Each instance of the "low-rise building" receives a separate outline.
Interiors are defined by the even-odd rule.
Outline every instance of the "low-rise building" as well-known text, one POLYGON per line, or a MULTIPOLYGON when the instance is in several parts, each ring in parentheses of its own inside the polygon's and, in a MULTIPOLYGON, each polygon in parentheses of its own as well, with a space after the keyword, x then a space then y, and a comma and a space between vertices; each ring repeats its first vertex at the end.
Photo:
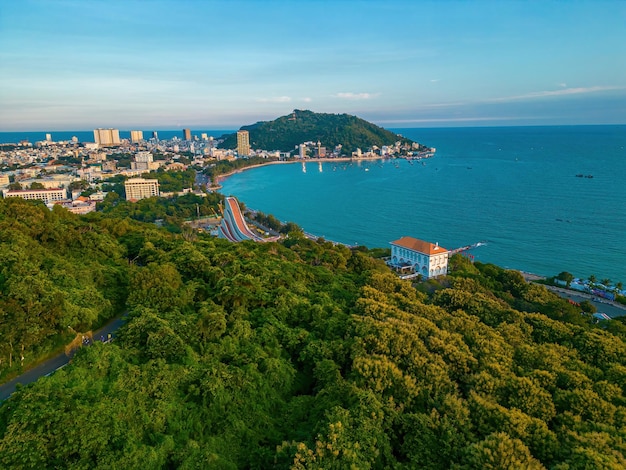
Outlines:
POLYGON ((85 214, 96 210, 96 201, 91 201, 85 198, 81 198, 73 201, 57 202, 54 204, 60 205, 65 208, 70 212, 77 214, 85 214))
POLYGON ((420 275, 425 279, 427 279, 447 274, 448 265, 449 251, 435 243, 435 244, 411 237, 406 236, 390 243, 391 247, 391 257, 389 261, 389 265, 404 274, 411 275, 420 275))
POLYGON ((42 200, 46 204, 67 199, 65 188, 55 188, 53 189, 42 189, 8 190, 4 190, 3 195, 5 198, 10 197, 19 197, 28 200, 42 200))

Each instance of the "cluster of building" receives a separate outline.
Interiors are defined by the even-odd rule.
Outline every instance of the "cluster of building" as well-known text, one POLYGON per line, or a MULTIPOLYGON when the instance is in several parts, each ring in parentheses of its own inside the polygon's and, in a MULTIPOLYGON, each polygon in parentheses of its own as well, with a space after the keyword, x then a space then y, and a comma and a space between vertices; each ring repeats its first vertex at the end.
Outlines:
MULTIPOLYGON (((183 129, 183 139, 159 140, 156 130, 149 141, 143 140, 143 131, 131 131, 131 139, 120 139, 119 129, 101 129, 94 129, 94 142, 80 143, 76 137, 68 141, 53 142, 51 134, 46 134, 46 140, 34 143, 4 144, 0 150, 0 191, 3 197, 18 197, 29 200, 40 200, 50 207, 60 205, 72 212, 81 214, 94 211, 97 202, 103 200, 106 194, 97 190, 102 182, 119 175, 129 178, 124 182, 127 200, 135 200, 161 195, 158 180, 141 178, 142 174, 162 168, 168 171, 186 170, 190 164, 203 166, 219 157, 226 158, 231 156, 217 147, 216 141, 205 134, 201 136, 202 140, 191 136, 190 129, 183 129), (131 158, 128 166, 118 168, 119 158, 131 158), (89 196, 81 196, 87 186, 92 190, 89 196), (85 184, 71 184, 81 181, 85 184), (212 156, 214 150, 218 157, 212 156)), ((229 151, 234 158, 235 152, 229 151)))
MULTIPOLYGON (((436 149, 432 148, 427 148, 415 142, 408 144, 398 141, 392 145, 379 147, 375 145, 363 152, 360 148, 351 153, 351 157, 358 158, 390 158, 394 157, 415 158, 427 158, 433 155, 436 149)), ((296 157, 300 159, 313 158, 317 159, 322 158, 338 158, 344 155, 343 149, 341 144, 335 146, 331 152, 319 142, 307 141, 298 145, 298 152, 296 157)), ((260 150, 251 149, 250 142, 249 132, 245 130, 239 130, 237 133, 237 155, 245 157, 249 156, 270 157, 274 157, 280 159, 285 159, 290 157, 291 153, 287 152, 260 150)))

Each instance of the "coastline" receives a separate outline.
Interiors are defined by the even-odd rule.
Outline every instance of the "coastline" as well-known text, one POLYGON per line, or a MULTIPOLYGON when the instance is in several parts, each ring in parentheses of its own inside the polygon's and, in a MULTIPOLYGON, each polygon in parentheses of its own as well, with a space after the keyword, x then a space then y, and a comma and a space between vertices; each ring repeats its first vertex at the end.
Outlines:
POLYGON ((350 157, 328 158, 317 158, 297 159, 286 161, 273 161, 256 165, 253 165, 242 168, 217 176, 217 186, 212 186, 211 189, 217 189, 221 188, 221 183, 234 174, 238 174, 251 169, 273 165, 284 164, 305 163, 309 162, 314 163, 325 162, 329 163, 334 162, 370 161, 383 160, 383 157, 378 156, 376 157, 364 157, 354 158, 350 157))

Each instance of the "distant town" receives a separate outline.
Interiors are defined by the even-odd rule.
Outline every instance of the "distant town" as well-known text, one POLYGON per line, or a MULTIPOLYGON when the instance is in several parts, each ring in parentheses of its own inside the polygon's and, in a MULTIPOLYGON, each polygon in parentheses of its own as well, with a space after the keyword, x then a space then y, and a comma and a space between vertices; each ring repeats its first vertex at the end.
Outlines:
MULTIPOLYGON (((50 208, 57 204, 74 213, 81 214, 95 211, 97 202, 104 200, 106 192, 102 191, 102 183, 113 178, 122 177, 127 200, 132 201, 155 196, 167 197, 174 194, 160 192, 158 180, 142 178, 147 173, 157 171, 183 171, 192 168, 200 172, 224 160, 230 161, 255 157, 274 161, 351 158, 388 158, 399 157, 411 159, 429 158, 436 149, 427 149, 415 143, 408 145, 398 141, 395 145, 358 149, 346 156, 340 144, 330 151, 319 142, 304 141, 289 152, 251 148, 249 133, 245 130, 237 131, 237 149, 218 148, 223 140, 207 134, 193 135, 190 129, 183 129, 180 136, 165 140, 159 139, 158 131, 153 131, 150 136, 145 136, 142 130, 130 130, 130 139, 120 139, 119 129, 99 128, 93 131, 94 142, 82 142, 76 137, 66 141, 55 141, 49 132, 44 140, 33 143, 25 141, 9 144, 0 144, 0 188, 3 197, 19 197, 30 200, 41 200, 50 208)), ((187 188, 184 192, 192 192, 194 188, 187 188)), ((202 193, 199 187, 195 192, 202 193)))

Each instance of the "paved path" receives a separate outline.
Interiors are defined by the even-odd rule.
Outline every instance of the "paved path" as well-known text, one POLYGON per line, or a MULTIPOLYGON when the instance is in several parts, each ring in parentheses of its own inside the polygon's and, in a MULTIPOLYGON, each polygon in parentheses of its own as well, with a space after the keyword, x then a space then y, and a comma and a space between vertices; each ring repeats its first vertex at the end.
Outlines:
MULTIPOLYGON (((27 385, 35 381, 41 377, 48 375, 69 363, 70 358, 63 353, 47 360, 35 367, 25 372, 21 375, 4 384, 0 385, 0 402, 6 400, 16 389, 17 384, 27 385)), ((124 314, 112 320, 104 326, 93 333, 94 341, 99 341, 101 336, 107 338, 108 334, 112 334, 127 320, 124 314)))

